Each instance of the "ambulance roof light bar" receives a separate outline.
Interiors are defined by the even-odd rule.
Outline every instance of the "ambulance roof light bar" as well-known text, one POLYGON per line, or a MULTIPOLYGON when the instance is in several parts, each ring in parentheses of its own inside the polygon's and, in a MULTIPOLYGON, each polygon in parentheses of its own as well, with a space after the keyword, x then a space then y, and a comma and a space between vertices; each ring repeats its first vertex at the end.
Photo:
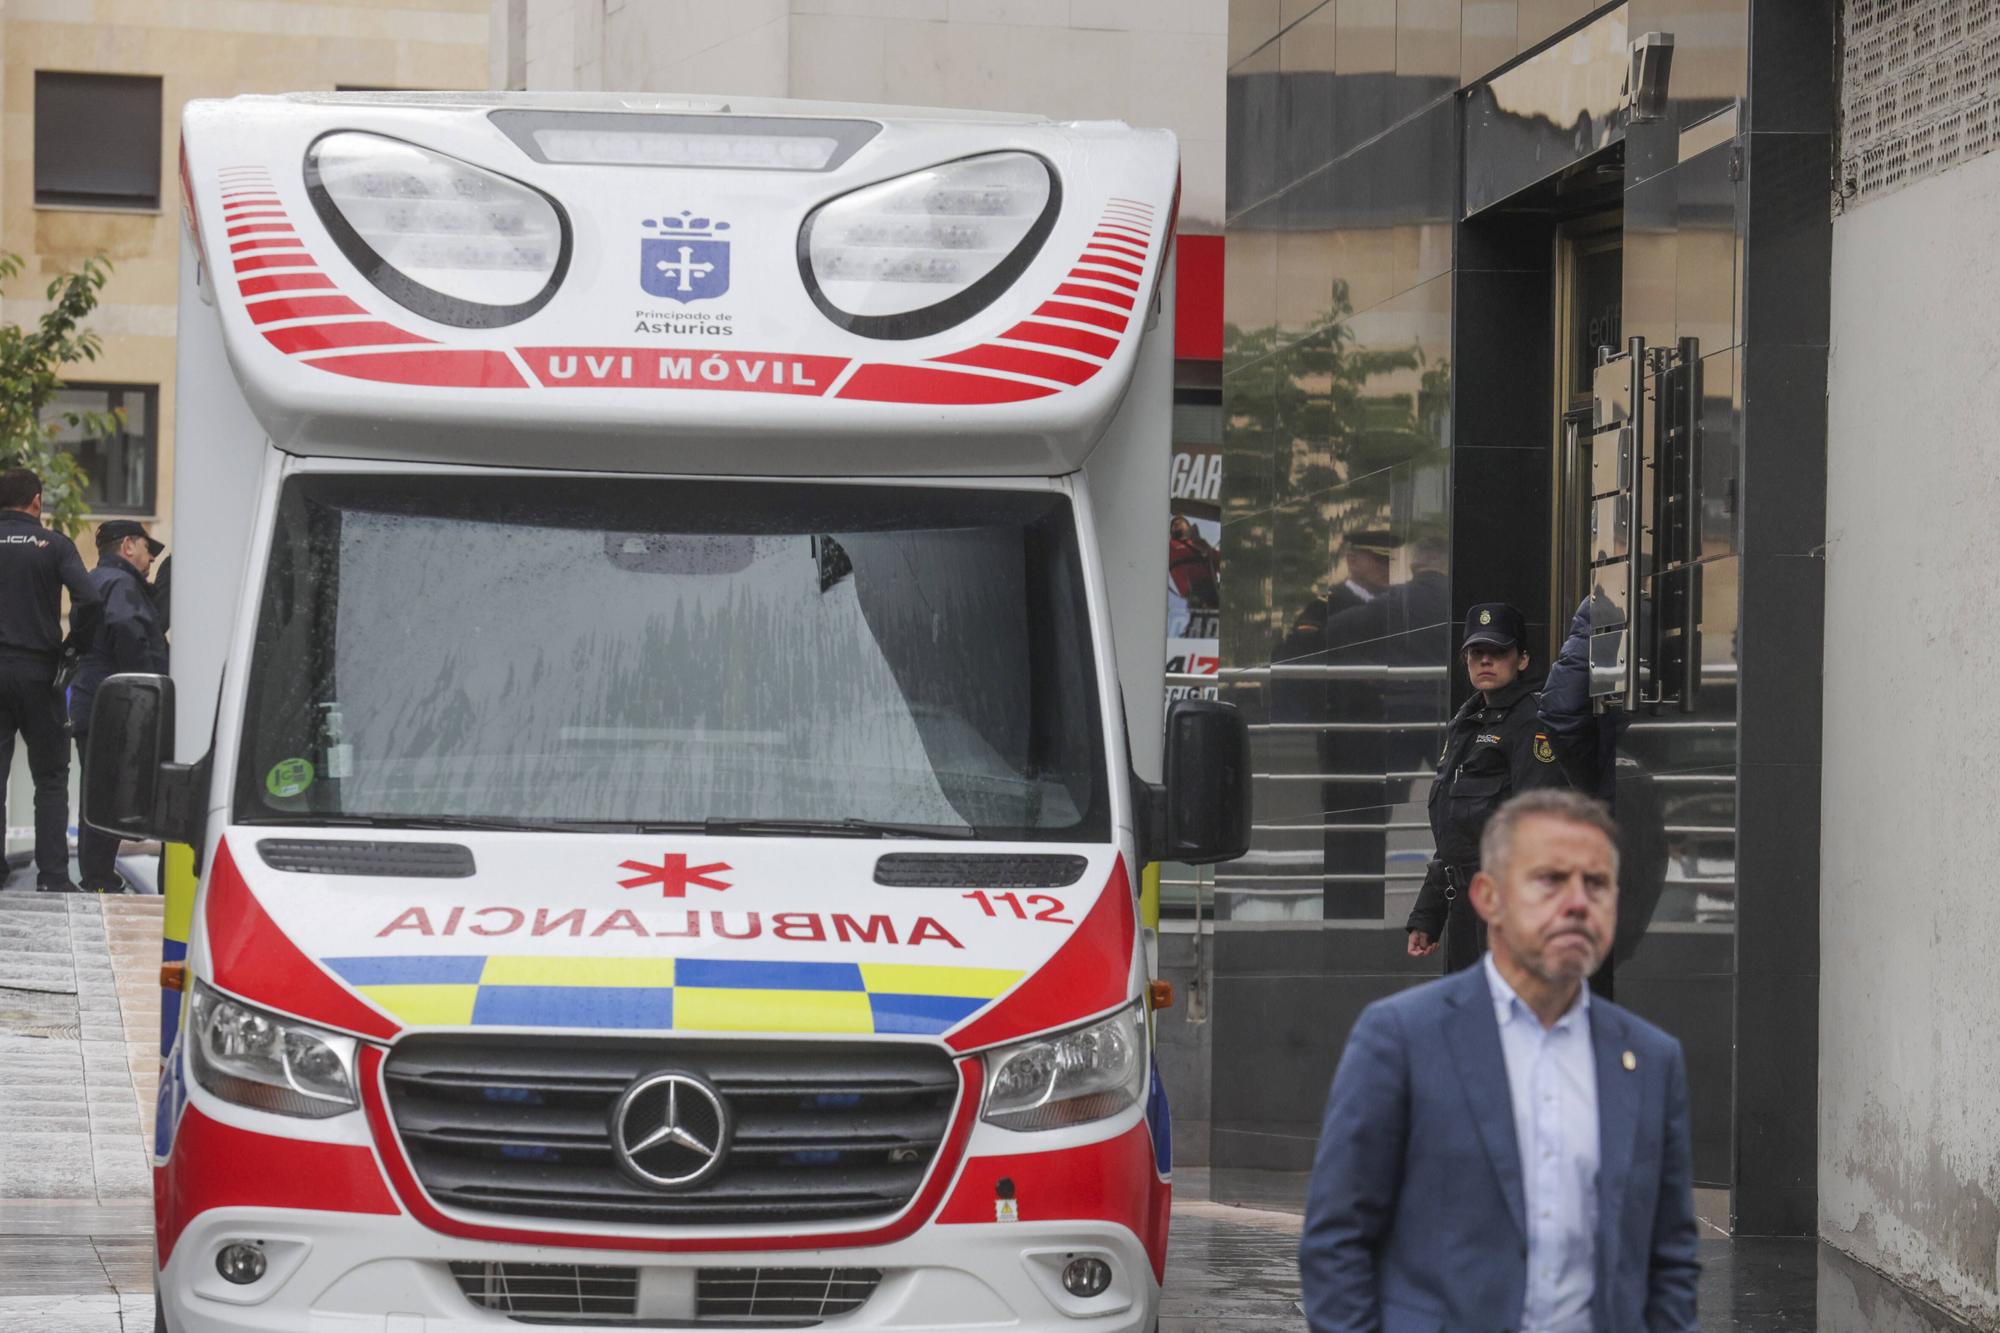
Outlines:
POLYGON ((516 109, 490 111, 488 118, 533 160, 546 164, 825 172, 839 167, 880 131, 882 126, 870 121, 825 118, 516 109))

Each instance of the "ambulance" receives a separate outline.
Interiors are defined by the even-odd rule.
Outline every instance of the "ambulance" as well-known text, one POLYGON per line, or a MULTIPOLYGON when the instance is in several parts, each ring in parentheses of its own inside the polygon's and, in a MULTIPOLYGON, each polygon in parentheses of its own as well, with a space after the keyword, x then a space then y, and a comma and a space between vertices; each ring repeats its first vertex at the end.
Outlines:
POLYGON ((1144 1330, 1156 1325, 1170 1213, 1170 1121, 1155 1064, 1144 867, 1238 856, 1249 833, 1246 727, 1226 705, 1161 701, 1177 149, 1172 135, 1110 123, 801 103, 696 103, 648 96, 393 95, 251 97, 190 104, 183 118, 173 677, 119 676, 97 696, 84 814, 98 829, 170 843, 155 1171, 160 1321, 173 1333, 432 1333, 517 1327, 1144 1330))

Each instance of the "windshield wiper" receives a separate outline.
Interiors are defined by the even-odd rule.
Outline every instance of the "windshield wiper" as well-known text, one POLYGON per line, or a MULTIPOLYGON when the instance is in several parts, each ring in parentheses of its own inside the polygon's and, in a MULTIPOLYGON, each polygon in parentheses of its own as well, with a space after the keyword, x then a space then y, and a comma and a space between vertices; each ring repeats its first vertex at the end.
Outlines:
POLYGON ((296 816, 254 816, 236 821, 245 824, 267 824, 306 827, 348 827, 421 830, 554 831, 565 828, 564 821, 477 816, 430 815, 420 816, 334 814, 313 813, 296 816))
MULTIPOLYGON (((860 837, 896 837, 938 839, 969 839, 977 836, 977 829, 964 826, 907 824, 850 817, 834 820, 791 818, 744 818, 710 817, 703 821, 703 830, 710 835, 773 836, 794 834, 860 837)), ((658 826, 648 825, 648 832, 658 826)))

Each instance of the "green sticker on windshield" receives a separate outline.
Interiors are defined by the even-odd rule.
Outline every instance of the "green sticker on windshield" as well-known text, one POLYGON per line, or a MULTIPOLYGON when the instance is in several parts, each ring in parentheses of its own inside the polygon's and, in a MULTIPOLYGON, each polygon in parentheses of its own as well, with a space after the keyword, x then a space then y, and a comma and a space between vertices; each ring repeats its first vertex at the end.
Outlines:
POLYGON ((305 792, 314 783, 315 771, 310 761, 299 758, 291 758, 279 762, 269 770, 266 780, 267 789, 274 797, 285 798, 295 797, 305 792))

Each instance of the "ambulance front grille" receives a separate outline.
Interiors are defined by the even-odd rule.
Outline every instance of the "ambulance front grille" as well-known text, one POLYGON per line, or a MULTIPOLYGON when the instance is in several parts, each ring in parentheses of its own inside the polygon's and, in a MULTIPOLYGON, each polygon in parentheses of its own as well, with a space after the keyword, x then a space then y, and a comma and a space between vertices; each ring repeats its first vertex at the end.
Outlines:
POLYGON ((723 1328, 751 1323, 767 1328, 809 1327, 826 1319, 853 1313, 868 1302, 885 1276, 880 1270, 865 1268, 701 1268, 690 1274, 632 1267, 498 1261, 453 1261, 448 1266, 461 1292, 473 1306, 528 1324, 633 1324, 644 1327, 723 1328), (667 1277, 667 1281, 648 1284, 649 1273, 667 1277))
POLYGON ((937 1157, 961 1086, 953 1061, 943 1049, 914 1043, 723 1042, 428 1035, 399 1042, 384 1066, 389 1106, 404 1149, 424 1189, 441 1205, 467 1211, 632 1226, 722 1226, 761 1223, 811 1224, 891 1215, 907 1205, 937 1157), (698 1074, 715 1085, 735 1122, 722 1166, 697 1185, 668 1193, 637 1183, 614 1160, 610 1115, 620 1095, 638 1079, 665 1069, 698 1074))

